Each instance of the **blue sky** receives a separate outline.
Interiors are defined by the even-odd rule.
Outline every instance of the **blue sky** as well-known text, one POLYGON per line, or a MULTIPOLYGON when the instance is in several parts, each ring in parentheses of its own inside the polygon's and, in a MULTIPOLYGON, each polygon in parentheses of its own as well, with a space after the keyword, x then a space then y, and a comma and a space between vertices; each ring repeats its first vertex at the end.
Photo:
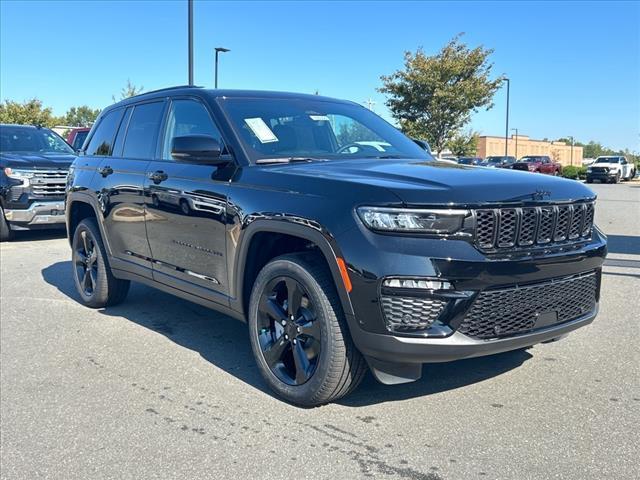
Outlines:
MULTIPOLYGON (((555 138, 571 135, 582 141, 596 140, 614 148, 640 149, 640 3, 588 2, 230 2, 196 1, 194 6, 195 84, 213 86, 213 48, 220 45, 233 50, 220 56, 220 87, 314 92, 361 102, 371 97, 376 103, 373 110, 389 119, 382 95, 376 92, 381 76, 402 66, 403 52, 422 46, 427 53, 434 53, 459 31, 471 47, 481 44, 493 50, 494 73, 511 77, 511 125, 532 138, 555 138)), ((129 79, 148 90, 187 82, 187 53, 186 0, 126 2, 24 2, 0 0, 0 98, 21 100, 37 96, 60 115, 73 105, 107 106, 129 79)), ((504 135, 505 91, 497 92, 493 110, 474 114, 471 127, 483 134, 504 135)))

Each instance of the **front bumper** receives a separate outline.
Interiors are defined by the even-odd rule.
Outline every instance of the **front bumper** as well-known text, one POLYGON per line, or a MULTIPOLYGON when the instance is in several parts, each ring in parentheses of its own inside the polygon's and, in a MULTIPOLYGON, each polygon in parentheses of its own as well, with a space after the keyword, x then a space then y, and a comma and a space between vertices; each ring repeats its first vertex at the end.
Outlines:
MULTIPOLYGON (((606 255, 606 237, 595 227, 592 238, 580 245, 500 255, 485 255, 468 242, 464 241, 419 239, 372 234, 363 230, 345 233, 339 238, 345 258, 349 259, 350 272, 353 289, 350 294, 354 315, 349 317, 351 335, 357 348, 365 355, 375 376, 386 384, 414 380, 420 377, 421 364, 433 362, 444 362, 493 354, 522 348, 558 338, 593 321, 596 315, 600 288, 599 273, 606 255), (481 338, 465 334, 458 330, 477 299, 484 292, 531 286, 592 273, 598 278, 595 294, 595 307, 561 321, 559 312, 556 321, 513 333, 498 334, 491 338, 481 338), (438 319, 442 328, 430 329, 423 335, 389 331, 385 323, 382 280, 390 277, 429 278, 447 281, 453 286, 453 290, 435 292, 426 298, 437 298, 438 294, 466 295, 466 299, 452 300, 438 319), (362 233, 368 241, 362 243, 362 233)), ((552 313, 546 308, 539 311, 541 318, 552 313)), ((500 317, 501 306, 495 315, 500 317)))
POLYGON ((42 225, 64 225, 65 221, 65 210, 64 201, 37 201, 30 204, 29 208, 23 209, 13 209, 9 208, 5 210, 5 216, 12 229, 27 229, 42 225))
POLYGON ((608 172, 588 172, 586 176, 587 180, 595 180, 606 181, 615 179, 619 172, 615 170, 611 170, 608 172))

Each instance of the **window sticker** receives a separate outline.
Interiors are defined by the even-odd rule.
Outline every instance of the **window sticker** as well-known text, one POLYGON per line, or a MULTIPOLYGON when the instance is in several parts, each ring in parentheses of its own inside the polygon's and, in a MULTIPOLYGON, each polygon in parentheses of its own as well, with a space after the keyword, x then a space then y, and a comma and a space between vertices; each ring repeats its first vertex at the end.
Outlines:
POLYGON ((324 115, 309 115, 309 118, 314 121, 328 121, 330 120, 328 116, 324 115))
POLYGON ((280 141, 278 139, 272 131, 263 120, 259 117, 255 118, 248 118, 244 120, 245 122, 252 131, 254 133, 261 143, 268 143, 280 141))

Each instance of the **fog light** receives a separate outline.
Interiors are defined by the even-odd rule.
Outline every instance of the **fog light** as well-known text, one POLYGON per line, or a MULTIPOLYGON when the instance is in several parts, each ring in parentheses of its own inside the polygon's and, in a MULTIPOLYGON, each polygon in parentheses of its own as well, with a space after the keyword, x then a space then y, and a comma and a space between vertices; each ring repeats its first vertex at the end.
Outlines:
POLYGON ((383 286, 390 288, 412 289, 431 290, 441 290, 452 289, 451 284, 447 281, 436 280, 420 279, 394 278, 388 278, 383 281, 383 286))

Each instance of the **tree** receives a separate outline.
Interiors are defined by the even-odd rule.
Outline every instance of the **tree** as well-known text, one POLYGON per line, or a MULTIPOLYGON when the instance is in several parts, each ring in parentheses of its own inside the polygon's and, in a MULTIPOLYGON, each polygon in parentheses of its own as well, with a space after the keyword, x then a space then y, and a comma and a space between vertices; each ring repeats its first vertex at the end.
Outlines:
POLYGON ((471 114, 482 107, 489 109, 493 106, 492 101, 493 96, 505 79, 501 77, 491 80, 492 64, 487 60, 493 51, 480 46, 470 50, 457 35, 435 55, 427 56, 420 47, 415 53, 405 52, 404 68, 381 78, 384 86, 378 90, 388 95, 386 104, 404 132, 410 136, 426 139, 439 155, 447 143, 470 119, 471 114))
POLYGON ((344 146, 348 144, 360 141, 381 141, 380 137, 363 125, 357 122, 352 122, 348 123, 341 123, 338 129, 337 139, 340 146, 344 146))
POLYGON ((458 132, 448 141, 446 145, 453 155, 460 157, 465 156, 472 156, 476 154, 478 141, 478 132, 469 131, 467 132, 458 132))
POLYGON ((121 90, 119 99, 116 99, 115 95, 111 95, 114 102, 128 98, 139 94, 143 92, 144 88, 143 86, 138 87, 131 83, 130 79, 127 79, 127 85, 123 88, 121 90))
POLYGON ((50 107, 43 107, 42 101, 36 98, 32 98, 21 103, 9 100, 5 100, 0 106, 0 123, 35 125, 40 125, 50 127, 55 125, 59 119, 53 116, 50 107))
POLYGON ((92 109, 85 105, 77 107, 71 107, 62 118, 62 124, 75 127, 86 127, 94 123, 101 110, 99 109, 92 109))

